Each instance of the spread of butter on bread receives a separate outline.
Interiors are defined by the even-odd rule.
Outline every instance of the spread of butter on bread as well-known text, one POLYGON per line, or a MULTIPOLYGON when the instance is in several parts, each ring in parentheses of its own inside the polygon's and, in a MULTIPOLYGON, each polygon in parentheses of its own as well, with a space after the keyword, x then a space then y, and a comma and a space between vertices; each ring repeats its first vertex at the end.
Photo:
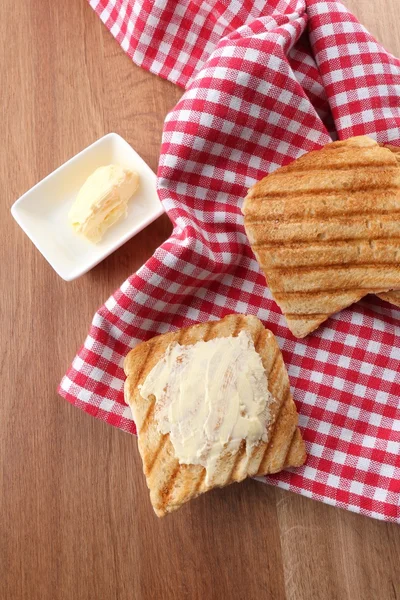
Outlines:
POLYGON ((260 355, 256 352, 253 341, 246 331, 241 331, 237 337, 232 336, 205 341, 199 341, 193 345, 185 346, 175 343, 170 344, 164 354, 152 369, 139 389, 142 397, 146 399, 153 395, 156 399, 155 414, 159 430, 163 434, 169 433, 176 456, 181 464, 198 464, 206 467, 206 482, 211 478, 223 450, 236 453, 244 439, 246 446, 246 452, 249 456, 258 443, 267 441, 268 434, 267 429, 270 419, 270 406, 274 399, 269 391, 267 378, 260 355))

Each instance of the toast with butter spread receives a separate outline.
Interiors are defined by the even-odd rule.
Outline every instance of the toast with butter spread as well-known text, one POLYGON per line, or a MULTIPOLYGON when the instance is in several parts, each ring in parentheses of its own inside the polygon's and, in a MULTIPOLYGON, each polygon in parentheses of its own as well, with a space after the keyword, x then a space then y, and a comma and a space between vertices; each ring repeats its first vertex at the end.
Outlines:
POLYGON ((384 299, 400 297, 389 290, 400 289, 399 239, 400 235, 400 177, 399 152, 391 147, 381 146, 367 136, 362 136, 328 144, 319 150, 308 153, 256 183, 248 192, 243 207, 245 229, 255 255, 265 275, 273 297, 285 316, 289 328, 296 337, 304 337, 332 315, 370 293, 382 294, 384 299))
POLYGON ((204 323, 155 337, 131 350, 125 359, 124 368, 127 377, 124 390, 126 403, 131 407, 137 429, 139 450, 143 461, 143 468, 150 494, 151 502, 156 513, 160 517, 178 508, 191 499, 215 487, 222 487, 234 482, 239 482, 247 477, 275 473, 287 467, 298 467, 304 463, 306 456, 304 443, 297 425, 298 415, 291 393, 288 376, 279 347, 272 333, 254 316, 230 315, 221 320, 204 323), (270 408, 270 417, 265 441, 260 441, 249 455, 243 441, 236 452, 223 450, 218 458, 211 480, 207 484, 206 469, 198 464, 180 464, 169 435, 161 433, 156 416, 156 400, 154 396, 144 399, 140 392, 143 383, 171 345, 177 343, 184 347, 188 347, 198 342, 238 336, 242 331, 246 332, 254 344, 254 348, 261 359, 267 380, 268 390, 273 398, 270 408))

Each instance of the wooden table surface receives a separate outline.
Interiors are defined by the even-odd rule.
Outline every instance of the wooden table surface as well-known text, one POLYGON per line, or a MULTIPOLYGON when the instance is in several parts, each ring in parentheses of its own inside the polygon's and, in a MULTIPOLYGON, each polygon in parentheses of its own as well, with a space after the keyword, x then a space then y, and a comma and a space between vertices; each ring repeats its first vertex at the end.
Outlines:
MULTIPOLYGON (((163 119, 181 95, 180 89, 134 66, 84 0, 54 1, 3 0, 0 32, 3 45, 0 63, 3 144, 0 159, 1 182, 0 255, 2 294, 1 306, 0 499, 0 600, 202 599, 385 600, 400 598, 400 528, 334 508, 252 481, 207 494, 166 519, 157 520, 151 509, 135 438, 92 418, 68 404, 56 394, 56 386, 86 334, 94 311, 130 273, 136 270, 171 232, 170 222, 165 215, 82 278, 70 283, 62 282, 11 218, 9 209, 16 198, 74 154, 110 130, 121 133, 156 170, 163 119)), ((347 0, 347 5, 391 52, 400 56, 400 0, 347 0)))

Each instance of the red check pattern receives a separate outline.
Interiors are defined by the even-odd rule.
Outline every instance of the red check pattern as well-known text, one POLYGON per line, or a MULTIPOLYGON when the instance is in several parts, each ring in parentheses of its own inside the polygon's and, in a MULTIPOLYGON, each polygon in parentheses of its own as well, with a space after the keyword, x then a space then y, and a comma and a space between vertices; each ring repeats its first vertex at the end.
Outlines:
POLYGON ((372 296, 334 316, 315 333, 300 341, 293 338, 272 298, 245 236, 240 208, 248 187, 267 173, 332 139, 367 133, 381 142, 400 144, 400 62, 386 52, 339 2, 315 0, 222 0, 213 2, 188 0, 91 0, 91 5, 134 62, 186 88, 186 92, 165 122, 158 173, 158 193, 174 226, 173 235, 136 274, 132 275, 95 315, 89 335, 60 386, 60 393, 69 401, 94 416, 131 433, 136 433, 130 412, 123 400, 123 358, 132 346, 154 335, 235 312, 255 314, 276 334, 287 365, 309 457, 305 467, 266 478, 269 483, 376 518, 400 522, 400 311, 372 296))

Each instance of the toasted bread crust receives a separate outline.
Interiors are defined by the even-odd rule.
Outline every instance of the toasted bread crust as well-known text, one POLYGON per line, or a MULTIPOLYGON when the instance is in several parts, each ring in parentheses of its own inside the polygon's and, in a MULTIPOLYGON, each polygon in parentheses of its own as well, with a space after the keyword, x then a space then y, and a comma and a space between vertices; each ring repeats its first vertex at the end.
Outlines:
POLYGON ((261 322, 254 316, 230 315, 219 321, 209 322, 159 336, 141 344, 131 351, 125 359, 124 368, 127 378, 125 384, 125 400, 130 405, 137 428, 139 449, 153 508, 158 516, 162 516, 176 509, 189 500, 215 487, 221 487, 250 476, 279 472, 283 468, 303 465, 306 457, 304 442, 297 427, 298 415, 290 390, 288 375, 277 343, 272 333, 264 328, 261 322), (208 487, 205 482, 205 469, 198 465, 180 465, 176 457, 168 434, 164 435, 159 432, 154 417, 155 398, 146 400, 141 397, 138 387, 161 357, 171 342, 178 342, 183 345, 189 345, 201 340, 206 341, 220 337, 237 336, 242 329, 249 333, 262 360, 268 379, 269 390, 276 400, 271 406, 271 422, 268 442, 259 444, 249 458, 246 454, 244 442, 236 454, 223 454, 219 460, 215 475, 208 487))
POLYGON ((388 292, 384 293, 377 294, 380 298, 386 301, 395 306, 400 307, 400 291, 393 290, 388 292))

